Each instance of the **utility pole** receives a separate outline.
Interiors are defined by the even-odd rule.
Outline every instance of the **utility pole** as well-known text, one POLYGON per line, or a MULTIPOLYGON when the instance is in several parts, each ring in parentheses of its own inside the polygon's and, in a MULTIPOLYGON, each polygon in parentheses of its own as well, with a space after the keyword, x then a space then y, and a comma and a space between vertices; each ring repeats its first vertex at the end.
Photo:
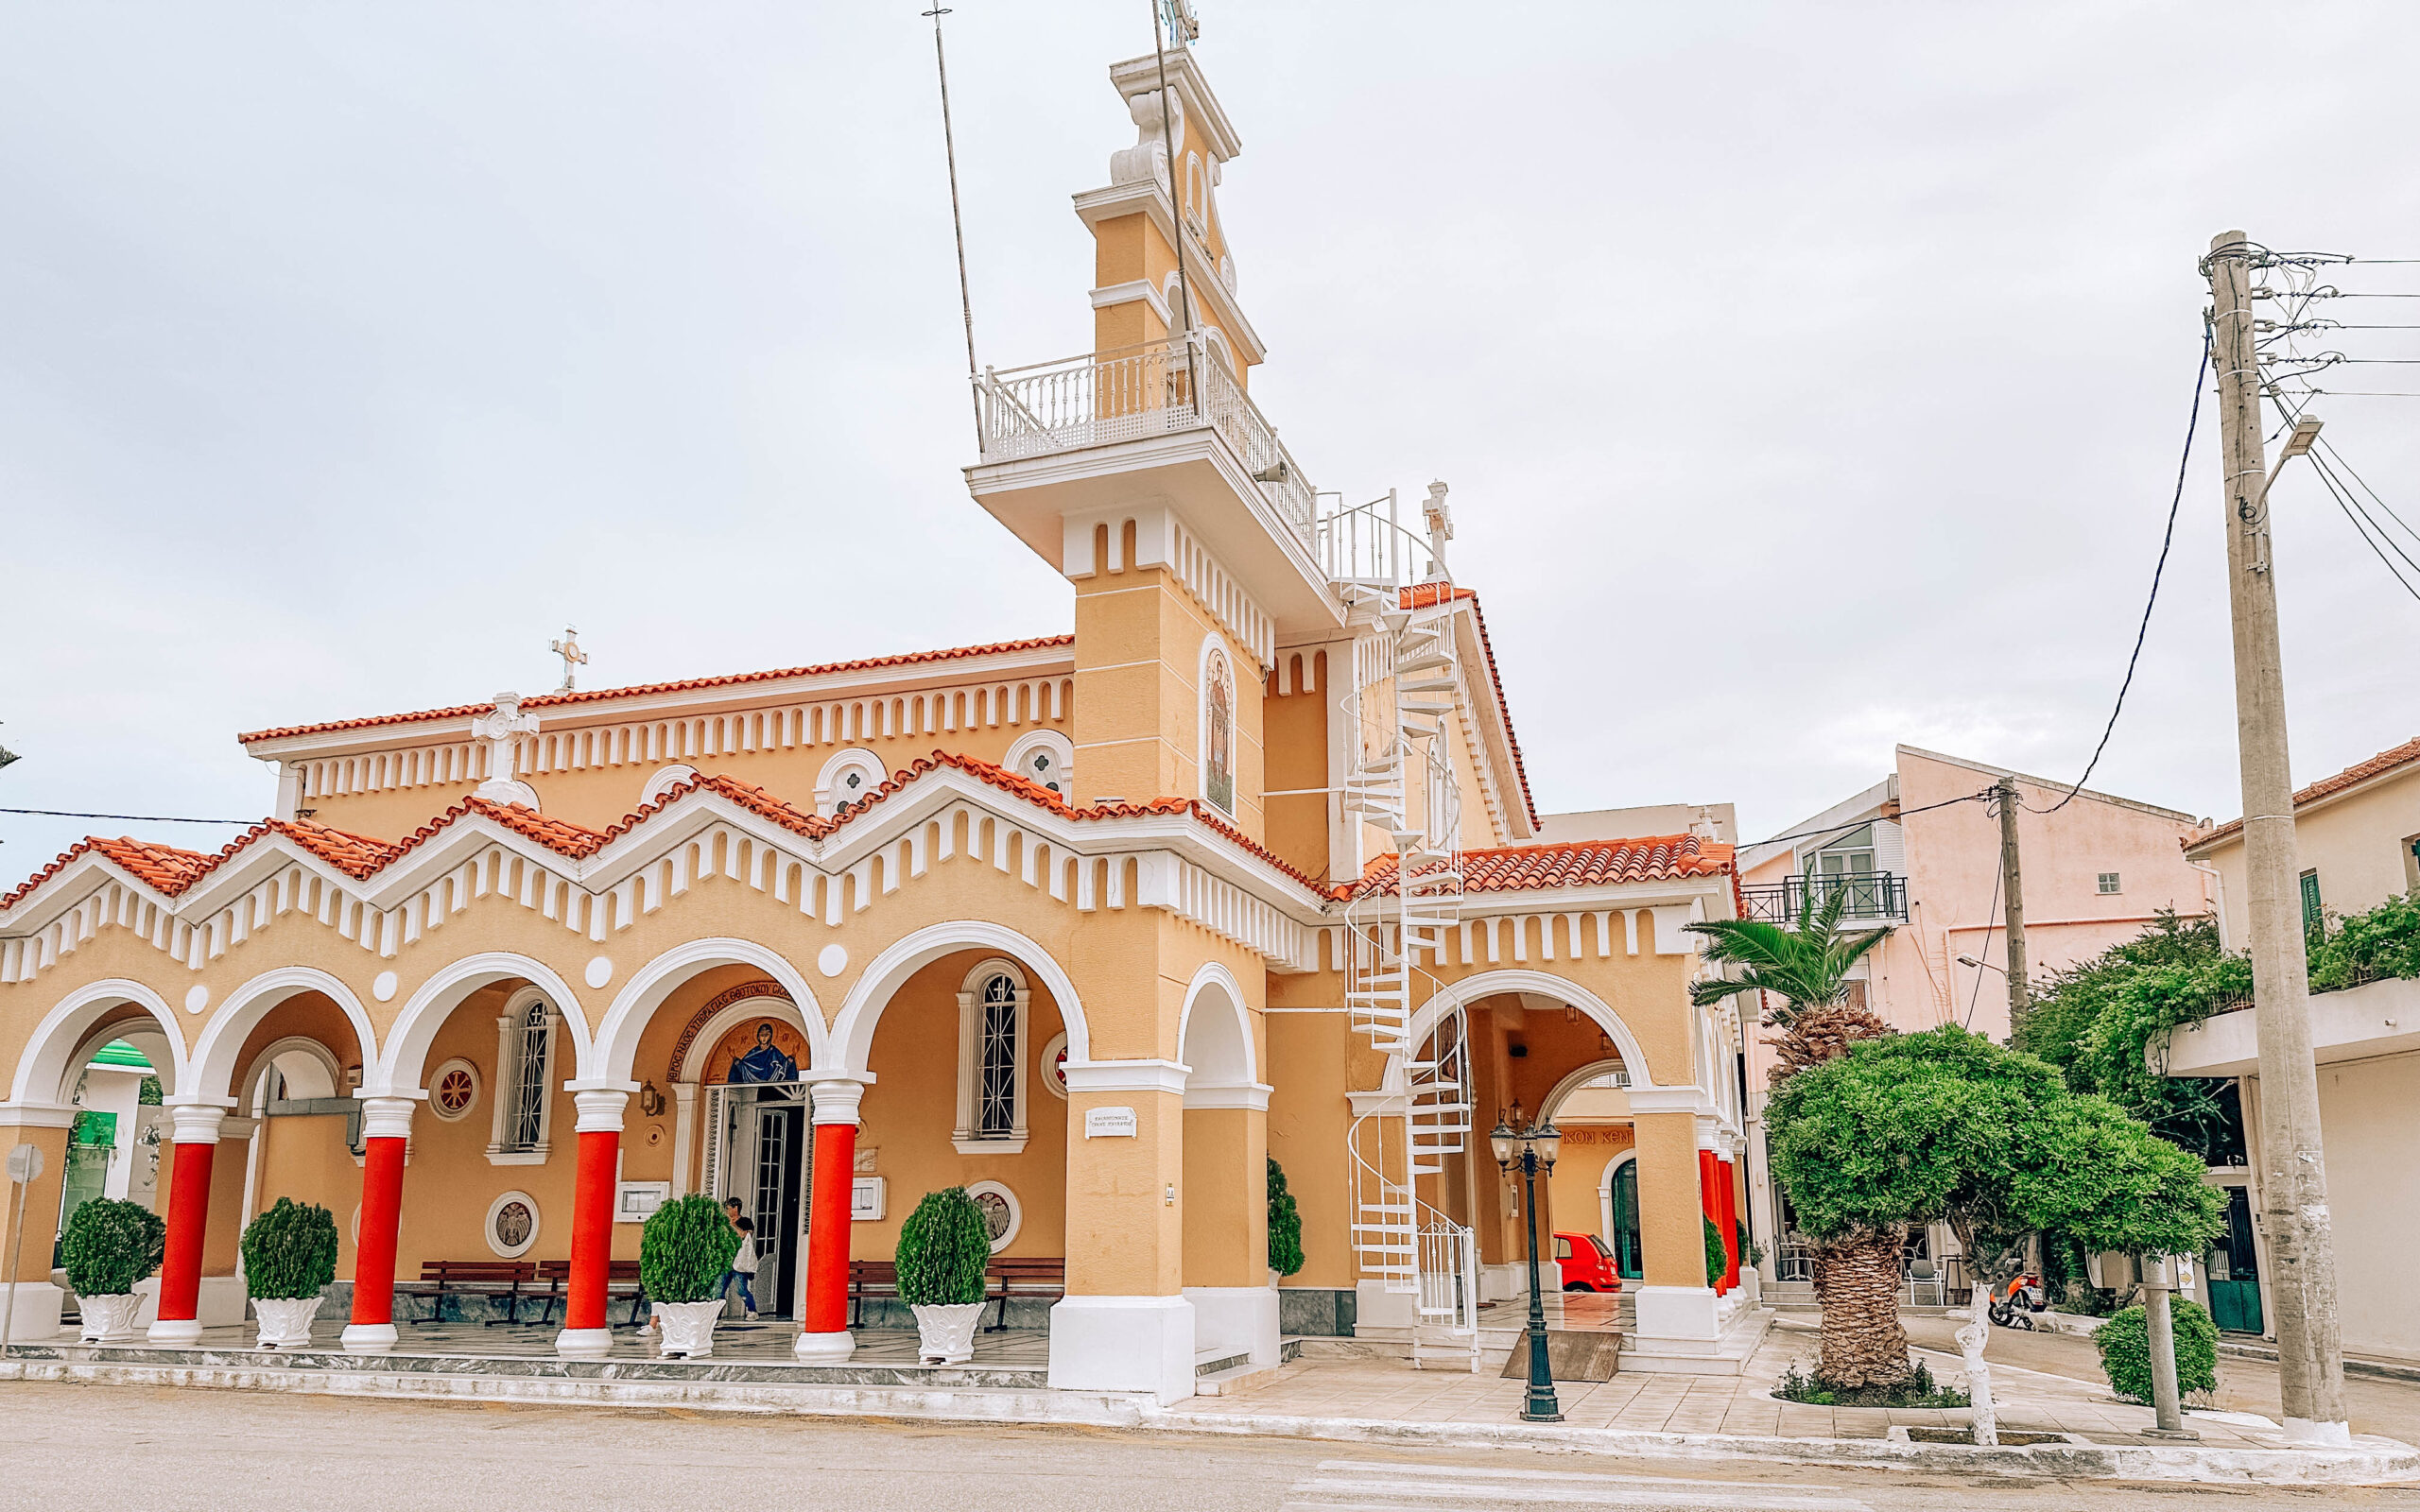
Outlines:
POLYGON ((2002 776, 1996 788, 2001 834, 2002 886, 2005 900, 2006 964, 2010 1031, 2014 1034, 2030 1005, 2017 824, 2020 795, 2014 776, 2002 776))
POLYGON ((2336 1274, 2307 997, 2307 970, 2278 627, 2266 503, 2268 484, 2251 281, 2255 249, 2240 230, 2217 235, 2203 265, 2212 290, 2213 350, 2220 387, 2227 552, 2259 1079, 2261 1203, 2270 1247, 2285 1427, 2293 1441, 2325 1446, 2350 1443, 2343 1387, 2336 1274))

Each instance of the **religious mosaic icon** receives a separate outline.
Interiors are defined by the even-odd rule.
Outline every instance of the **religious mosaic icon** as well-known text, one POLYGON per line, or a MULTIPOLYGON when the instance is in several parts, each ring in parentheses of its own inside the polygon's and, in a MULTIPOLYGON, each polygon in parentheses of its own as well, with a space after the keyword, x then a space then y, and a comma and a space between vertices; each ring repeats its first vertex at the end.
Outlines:
POLYGON ((804 1048, 796 1030, 787 1024, 769 1018, 737 1027, 724 1037, 708 1065, 721 1064, 727 1068, 722 1080, 734 1085, 755 1085, 795 1083, 800 1079, 799 1059, 804 1048))
POLYGON ((498 1207, 493 1217, 493 1233, 498 1246, 507 1249, 517 1249, 530 1239, 535 1224, 534 1214, 527 1204, 518 1200, 510 1200, 498 1207))
POLYGON ((1235 693, 1233 676, 1224 648, 1213 646, 1206 661, 1203 691, 1204 761, 1203 785, 1205 797, 1219 808, 1233 814, 1235 807, 1235 693))
POLYGON ((972 1194, 974 1201, 983 1215, 989 1239, 995 1245, 1008 1231, 1012 1221, 1009 1202, 1001 1193, 994 1191, 984 1191, 972 1194))

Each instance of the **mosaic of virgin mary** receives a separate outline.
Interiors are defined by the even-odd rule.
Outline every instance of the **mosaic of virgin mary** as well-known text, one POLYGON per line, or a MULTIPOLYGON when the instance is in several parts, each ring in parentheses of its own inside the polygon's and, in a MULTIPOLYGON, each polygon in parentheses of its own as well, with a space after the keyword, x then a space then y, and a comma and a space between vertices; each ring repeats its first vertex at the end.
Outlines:
POLYGON ((755 1026, 753 1047, 734 1057, 726 1081, 735 1084, 763 1084, 795 1082, 799 1077, 796 1058, 775 1043, 773 1022, 761 1020, 755 1026))

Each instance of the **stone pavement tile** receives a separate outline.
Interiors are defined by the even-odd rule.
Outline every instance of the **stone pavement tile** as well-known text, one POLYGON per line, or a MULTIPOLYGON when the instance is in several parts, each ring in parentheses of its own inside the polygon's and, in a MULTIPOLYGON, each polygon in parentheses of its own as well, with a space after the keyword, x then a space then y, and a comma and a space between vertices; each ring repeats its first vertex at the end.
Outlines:
POLYGON ((1949 1420, 1943 1411, 1932 1409, 1887 1409, 1888 1422, 1893 1426, 1916 1426, 1934 1427, 1946 1426, 1949 1420))

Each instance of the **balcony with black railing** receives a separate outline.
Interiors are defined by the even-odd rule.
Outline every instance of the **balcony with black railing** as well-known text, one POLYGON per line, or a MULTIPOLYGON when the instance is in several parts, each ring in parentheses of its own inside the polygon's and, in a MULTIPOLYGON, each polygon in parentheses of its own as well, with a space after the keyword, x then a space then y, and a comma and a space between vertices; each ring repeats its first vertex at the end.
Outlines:
POLYGON ((1824 905, 1834 893, 1845 894, 1841 924, 1865 927, 1909 920, 1906 877, 1891 872, 1858 872, 1819 875, 1793 875, 1774 884, 1745 885, 1740 888, 1747 917, 1791 928, 1810 910, 1824 905))

